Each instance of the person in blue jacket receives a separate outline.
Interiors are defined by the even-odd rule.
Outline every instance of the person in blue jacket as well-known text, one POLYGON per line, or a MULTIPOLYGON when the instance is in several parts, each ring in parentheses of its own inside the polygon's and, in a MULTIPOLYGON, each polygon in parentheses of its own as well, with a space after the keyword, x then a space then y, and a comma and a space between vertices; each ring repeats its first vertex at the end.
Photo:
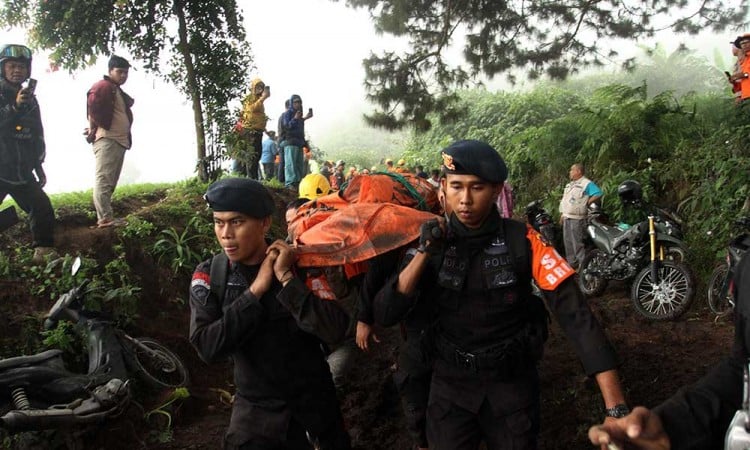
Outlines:
POLYGON ((296 190, 301 180, 304 176, 304 156, 302 148, 305 144, 305 121, 313 117, 311 108, 303 117, 302 100, 300 96, 295 94, 291 96, 289 109, 284 114, 282 118, 282 123, 284 131, 285 142, 284 151, 284 160, 285 186, 296 190))

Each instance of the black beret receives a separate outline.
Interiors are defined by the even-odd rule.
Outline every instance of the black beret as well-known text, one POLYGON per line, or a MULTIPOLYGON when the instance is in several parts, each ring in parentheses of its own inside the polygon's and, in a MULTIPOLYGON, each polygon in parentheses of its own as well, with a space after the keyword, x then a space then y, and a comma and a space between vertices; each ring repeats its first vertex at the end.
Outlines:
POLYGON ((275 208, 273 199, 267 189, 259 182, 246 178, 227 178, 212 183, 208 188, 204 197, 211 209, 218 212, 230 211, 239 212, 255 218, 264 218, 272 215, 275 208))
POLYGON ((443 169, 446 174, 467 174, 474 175, 490 183, 501 183, 505 181, 508 173, 507 166, 497 151, 487 143, 476 140, 461 140, 455 142, 446 148, 442 150, 441 154, 443 161, 443 169))

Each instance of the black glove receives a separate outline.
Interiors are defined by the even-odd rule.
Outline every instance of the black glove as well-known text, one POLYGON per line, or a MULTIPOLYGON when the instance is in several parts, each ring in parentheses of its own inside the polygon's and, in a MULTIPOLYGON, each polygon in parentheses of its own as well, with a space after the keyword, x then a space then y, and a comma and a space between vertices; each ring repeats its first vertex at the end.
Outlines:
POLYGON ((436 219, 431 219, 421 225, 420 230, 419 246, 417 250, 420 252, 426 252, 432 254, 439 252, 442 247, 444 232, 440 226, 440 222, 436 219))

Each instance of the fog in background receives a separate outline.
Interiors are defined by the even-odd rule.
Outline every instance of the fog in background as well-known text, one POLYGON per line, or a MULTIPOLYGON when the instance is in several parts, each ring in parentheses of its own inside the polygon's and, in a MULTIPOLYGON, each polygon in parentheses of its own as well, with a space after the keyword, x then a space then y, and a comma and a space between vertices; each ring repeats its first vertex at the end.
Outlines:
MULTIPOLYGON (((306 123, 306 130, 312 143, 320 148, 328 159, 337 159, 336 149, 346 145, 340 137, 354 135, 365 126, 361 119, 362 113, 370 110, 364 99, 362 60, 372 51, 404 49, 404 43, 391 38, 376 35, 367 11, 348 9, 343 3, 326 0, 274 0, 237 3, 243 8, 248 41, 254 55, 255 69, 251 71, 252 78, 259 77, 271 86, 272 96, 266 102, 266 113, 271 119, 267 128, 276 130, 276 122, 283 109, 284 100, 294 94, 300 94, 305 109, 313 107, 315 116, 306 123)), ((130 60, 134 67, 123 89, 134 98, 133 148, 127 152, 120 184, 176 181, 195 176, 196 145, 191 105, 174 87, 139 68, 139 61, 130 60)), ((38 80, 36 94, 40 104, 47 146, 47 157, 44 167, 48 177, 47 193, 88 190, 93 184, 94 163, 91 145, 86 143, 82 133, 86 125, 86 91, 107 72, 107 57, 102 57, 89 69, 70 74, 63 70, 51 72, 46 55, 35 53, 31 75, 38 80)), ((724 55, 721 70, 727 69, 731 61, 730 43, 737 33, 722 35, 676 36, 664 31, 651 41, 617 43, 616 48, 624 57, 639 53, 638 45, 652 46, 658 41, 671 53, 681 41, 714 63, 716 54, 724 55)), ((374 138, 371 147, 392 154, 403 142, 404 133, 363 133, 374 138)), ((3 30, 2 43, 24 43, 24 30, 3 30)), ((487 85, 492 89, 510 89, 501 76, 487 85)), ((528 89, 530 84, 524 81, 511 89, 528 89)))

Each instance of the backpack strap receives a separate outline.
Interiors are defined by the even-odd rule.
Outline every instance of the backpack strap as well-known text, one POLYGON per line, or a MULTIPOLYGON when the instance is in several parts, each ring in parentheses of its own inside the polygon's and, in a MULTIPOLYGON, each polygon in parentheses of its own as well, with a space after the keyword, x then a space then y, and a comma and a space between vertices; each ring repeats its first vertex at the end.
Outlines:
POLYGON ((515 272, 531 282, 530 259, 529 250, 526 235, 526 225, 518 221, 506 218, 501 218, 501 232, 504 236, 514 263, 513 263, 515 272))
POLYGON ((222 252, 213 256, 210 269, 210 292, 215 294, 219 300, 223 301, 228 275, 229 261, 225 253, 222 252))

